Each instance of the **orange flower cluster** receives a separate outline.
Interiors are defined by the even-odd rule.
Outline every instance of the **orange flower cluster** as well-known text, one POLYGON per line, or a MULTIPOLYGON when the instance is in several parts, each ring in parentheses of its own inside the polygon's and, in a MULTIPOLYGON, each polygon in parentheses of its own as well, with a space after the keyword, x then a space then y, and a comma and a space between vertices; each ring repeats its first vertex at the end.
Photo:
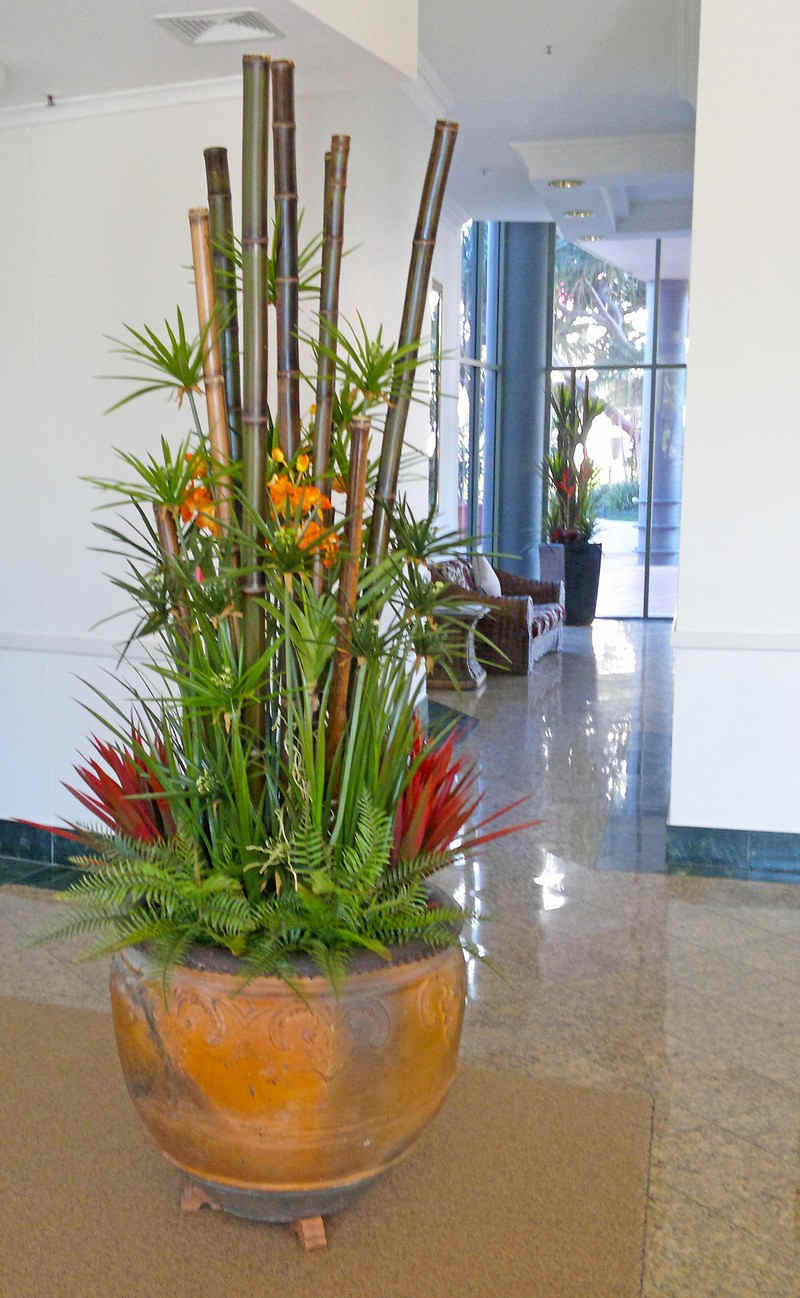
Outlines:
POLYGON ((275 474, 271 480, 268 488, 273 505, 280 511, 287 512, 296 513, 307 514, 317 509, 331 509, 331 501, 314 486, 293 484, 287 476, 275 474))
MULTIPOLYGON (((214 536, 219 535, 219 526, 215 519, 216 505, 210 492, 203 482, 193 481, 186 490, 180 508, 181 519, 185 523, 193 522, 200 530, 208 530, 214 536)), ((207 475, 207 467, 199 456, 187 453, 184 458, 190 465, 195 479, 204 479, 207 475)))
MULTIPOLYGON (((328 533, 314 515, 332 508, 332 502, 316 486, 292 480, 292 470, 280 448, 274 448, 271 458, 280 468, 273 474, 268 484, 270 499, 277 513, 286 519, 281 531, 294 535, 300 550, 321 551, 324 566, 331 567, 336 561, 338 554, 338 540, 334 533, 328 533)), ((294 472, 301 479, 308 470, 311 462, 308 454, 302 450, 295 459, 294 472)))

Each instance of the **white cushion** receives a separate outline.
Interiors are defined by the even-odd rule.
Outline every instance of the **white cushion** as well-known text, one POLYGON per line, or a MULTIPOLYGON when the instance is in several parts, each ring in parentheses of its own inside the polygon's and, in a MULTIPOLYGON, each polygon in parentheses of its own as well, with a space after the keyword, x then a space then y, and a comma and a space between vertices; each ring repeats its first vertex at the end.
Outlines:
POLYGON ((473 556, 472 562, 473 572, 476 587, 482 594, 492 597, 500 597, 502 593, 499 578, 484 555, 476 552, 473 556))

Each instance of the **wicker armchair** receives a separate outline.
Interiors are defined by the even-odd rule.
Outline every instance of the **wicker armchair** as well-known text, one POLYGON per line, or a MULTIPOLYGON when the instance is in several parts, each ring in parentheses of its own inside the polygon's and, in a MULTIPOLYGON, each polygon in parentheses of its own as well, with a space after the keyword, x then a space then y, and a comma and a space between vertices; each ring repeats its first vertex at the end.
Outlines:
POLYGON ((438 567, 430 566, 433 579, 444 583, 441 594, 452 600, 462 594, 466 602, 485 605, 488 611, 475 628, 477 658, 489 672, 502 672, 527 675, 531 672, 534 662, 545 653, 560 648, 562 626, 564 622, 563 585, 548 582, 534 581, 500 569, 495 569, 502 592, 501 597, 491 597, 476 591, 469 566, 462 561, 449 562, 438 567))
POLYGON ((503 595, 495 598, 482 595, 477 597, 491 609, 479 625, 478 655, 488 672, 509 672, 513 674, 529 674, 535 661, 545 653, 560 648, 561 630, 564 620, 563 589, 557 584, 530 580, 500 569, 495 569, 503 595))

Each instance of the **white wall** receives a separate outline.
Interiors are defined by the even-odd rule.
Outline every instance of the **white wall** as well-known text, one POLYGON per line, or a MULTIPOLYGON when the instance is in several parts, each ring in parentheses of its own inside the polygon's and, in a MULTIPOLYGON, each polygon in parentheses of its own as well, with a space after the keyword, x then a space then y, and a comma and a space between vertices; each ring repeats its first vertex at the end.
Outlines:
POLYGON ((417 72, 418 32, 418 0, 371 0, 368 5, 361 0, 294 0, 297 5, 410 77, 417 72))
MULTIPOLYGON (((0 130, 0 162, 11 200, 0 206, 1 279, 0 354, 4 359, 4 547, 0 586, 0 694, 4 723, 0 787, 0 817, 22 816, 47 822, 75 811, 60 787, 92 724, 69 699, 87 695, 74 673, 99 681, 114 661, 108 655, 116 624, 90 632, 91 625, 122 606, 103 574, 112 561, 88 551, 97 541, 90 520, 99 495, 79 477, 116 473, 115 444, 141 453, 154 448, 162 432, 175 441, 189 428, 186 414, 158 396, 145 398, 106 418, 101 411, 126 390, 95 376, 121 371, 103 335, 121 333, 121 323, 160 325, 179 303, 192 320, 194 307, 186 212, 205 201, 203 147, 221 144, 229 146, 234 196, 239 188, 240 108, 237 100, 141 109, 0 130)), ((379 100, 347 95, 298 102, 299 189, 307 236, 321 226, 322 158, 333 131, 353 136, 344 241, 359 248, 343 263, 342 307, 351 317, 358 306, 371 329, 383 320, 388 336, 396 336, 418 201, 435 115, 421 112, 401 89, 392 85, 379 100)), ((441 248, 433 272, 445 283, 445 312, 457 314, 457 263, 441 248)), ((426 485, 420 476, 410 489, 417 507, 426 507, 426 485)))
POLYGON ((800 832, 800 779, 797 772, 797 735, 800 718, 800 607, 796 577, 800 547, 798 523, 797 302, 800 296, 800 265, 790 238, 775 230, 765 195, 779 195, 782 208, 792 210, 800 193, 792 161, 800 103, 796 58, 800 43, 800 9, 794 0, 702 0, 695 171, 690 329, 680 582, 677 626, 671 824, 800 832))

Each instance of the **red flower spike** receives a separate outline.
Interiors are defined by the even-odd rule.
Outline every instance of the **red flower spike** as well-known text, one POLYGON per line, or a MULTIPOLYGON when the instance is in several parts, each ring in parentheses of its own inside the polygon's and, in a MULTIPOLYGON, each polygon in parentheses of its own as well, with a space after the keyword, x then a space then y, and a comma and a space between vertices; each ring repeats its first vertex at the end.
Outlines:
MULTIPOLYGON (((474 764, 466 765, 454 757, 454 736, 438 743, 423 735, 415 719, 415 736, 409 756, 410 765, 416 766, 398 805, 395 818, 392 861, 409 860, 423 853, 446 851, 458 836, 477 808, 481 795, 473 796, 478 774, 474 764)), ((462 842, 458 850, 467 851, 512 832, 541 823, 536 820, 488 832, 462 842)), ((511 803, 478 823, 473 829, 479 830, 526 800, 522 798, 511 803)))
MULTIPOLYGON (((117 830, 133 839, 150 842, 174 836, 175 830, 174 819, 162 786, 150 769, 141 733, 133 723, 131 729, 132 749, 106 744, 93 735, 92 744, 105 767, 97 759, 89 758, 87 767, 76 766, 75 770, 90 792, 80 790, 68 785, 64 785, 91 814, 112 830, 117 830)), ((167 756, 164 741, 156 736, 150 756, 164 763, 167 756)))

